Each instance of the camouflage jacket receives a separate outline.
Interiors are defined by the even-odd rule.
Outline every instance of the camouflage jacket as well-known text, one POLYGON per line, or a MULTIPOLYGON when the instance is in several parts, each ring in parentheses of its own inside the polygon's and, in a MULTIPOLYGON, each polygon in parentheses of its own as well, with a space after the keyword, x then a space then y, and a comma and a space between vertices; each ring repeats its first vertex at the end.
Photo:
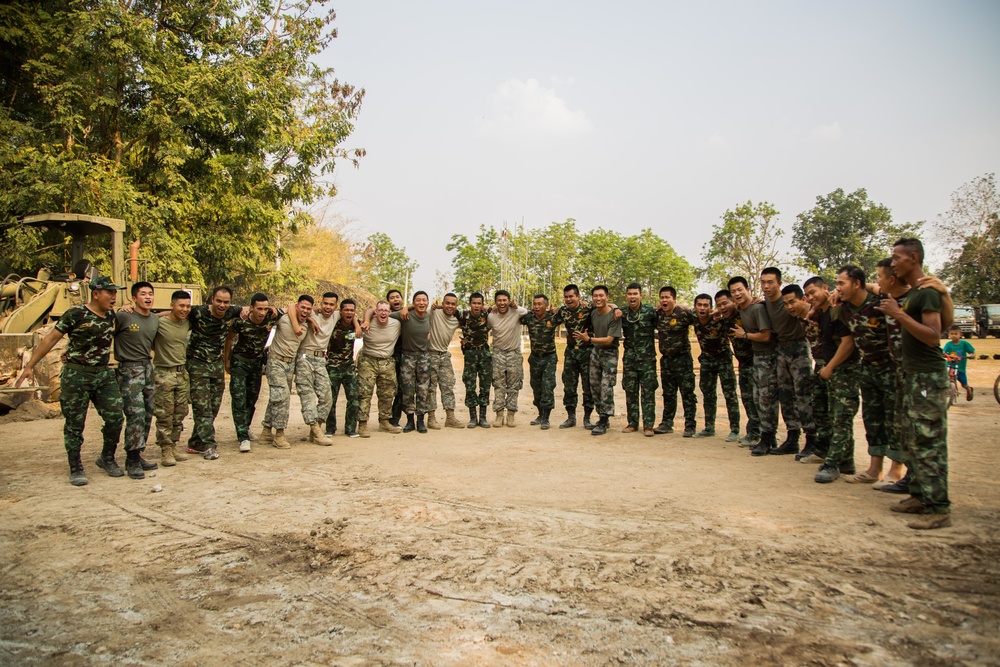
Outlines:
POLYGON ((846 325, 854 339, 856 349, 860 352, 862 363, 868 365, 881 365, 890 361, 888 328, 885 315, 875 308, 880 304, 880 299, 874 295, 866 292, 866 299, 859 308, 850 303, 842 303, 841 308, 841 320, 846 325))
POLYGON ((536 317, 534 313, 530 312, 520 318, 521 324, 527 326, 530 340, 531 353, 537 355, 544 355, 555 353, 555 334, 557 325, 553 323, 556 314, 547 311, 542 319, 536 317))
POLYGON ((693 327, 702 353, 710 357, 718 357, 730 353, 729 339, 730 323, 727 319, 714 319, 710 317, 707 323, 702 323, 696 315, 693 327))
POLYGON ((621 320, 624 342, 625 355, 650 358, 655 360, 655 336, 657 328, 657 313, 652 307, 646 304, 640 304, 638 311, 634 313, 627 304, 623 310, 621 320))
MULTIPOLYGON (((890 317, 886 317, 889 351, 892 358, 898 364, 902 364, 902 325, 895 319, 890 317)), ((905 311, 910 292, 908 292, 896 298, 900 308, 905 311)))
POLYGON ((103 318, 99 316, 84 305, 70 307, 55 324, 55 329, 69 337, 65 355, 65 362, 88 366, 106 366, 109 362, 112 342, 116 326, 115 312, 108 311, 103 318))
POLYGON ((484 307, 476 317, 468 310, 456 311, 455 315, 459 320, 462 339, 462 349, 488 349, 489 345, 488 310, 484 307))
POLYGON ((327 349, 327 366, 338 368, 352 366, 354 362, 354 345, 356 337, 355 325, 345 325, 342 319, 335 324, 327 349))
POLYGON ((224 343, 232 321, 239 319, 241 311, 240 306, 232 306, 227 310, 222 319, 215 318, 211 313, 208 305, 194 306, 188 316, 191 326, 191 331, 188 349, 188 361, 195 360, 208 363, 218 362, 222 359, 224 343))
POLYGON ((561 324, 565 325, 567 350, 589 348, 593 345, 588 342, 578 341, 572 336, 576 332, 587 332, 592 333, 590 327, 590 314, 593 309, 591 305, 580 304, 574 311, 565 305, 560 306, 553 319, 554 326, 561 324))
POLYGON ((691 348, 689 338, 689 327, 693 326, 697 318, 691 310, 676 305, 673 311, 669 314, 663 311, 658 311, 657 331, 659 342, 659 348, 662 356, 669 358, 684 354, 691 354, 691 348))
POLYGON ((265 346, 270 332, 282 314, 275 315, 269 310, 260 324, 255 324, 249 319, 236 319, 231 326, 231 331, 238 336, 231 350, 232 354, 249 359, 259 359, 263 357, 265 346))

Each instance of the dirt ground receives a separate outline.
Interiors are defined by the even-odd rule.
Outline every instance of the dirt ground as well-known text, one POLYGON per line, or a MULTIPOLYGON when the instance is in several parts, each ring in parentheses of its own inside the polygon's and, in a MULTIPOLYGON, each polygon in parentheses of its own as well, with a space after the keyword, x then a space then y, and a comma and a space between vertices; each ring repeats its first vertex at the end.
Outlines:
MULTIPOLYGON (((92 411, 83 452, 90 485, 70 487, 59 419, 0 423, 0 664, 341 665, 973 665, 1000 664, 1000 483, 1000 407, 991 395, 1000 360, 970 363, 976 398, 950 410, 951 485, 955 527, 931 532, 914 532, 888 507, 900 498, 847 483, 814 484, 815 468, 784 457, 755 458, 724 440, 622 434, 624 397, 619 394, 613 432, 597 439, 582 429, 541 431, 527 424, 533 415, 529 388, 522 390, 518 428, 458 429, 354 439, 338 435, 330 448, 299 441, 307 433, 293 396, 292 450, 256 446, 251 454, 238 454, 227 398, 218 421, 221 459, 186 461, 142 481, 109 478, 92 464, 99 450, 100 420, 92 411)), ((856 427, 858 467, 867 464, 861 418, 856 427)), ((981 352, 1000 352, 1000 340, 972 341, 981 352)))

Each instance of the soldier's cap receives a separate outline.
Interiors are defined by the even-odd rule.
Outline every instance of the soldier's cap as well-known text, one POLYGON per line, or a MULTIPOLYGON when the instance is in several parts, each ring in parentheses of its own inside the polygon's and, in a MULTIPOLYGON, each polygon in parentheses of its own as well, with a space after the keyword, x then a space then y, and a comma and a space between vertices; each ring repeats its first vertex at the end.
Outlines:
POLYGON ((111 278, 107 276, 100 276, 90 281, 89 286, 91 290, 116 290, 123 289, 123 287, 114 284, 111 278))

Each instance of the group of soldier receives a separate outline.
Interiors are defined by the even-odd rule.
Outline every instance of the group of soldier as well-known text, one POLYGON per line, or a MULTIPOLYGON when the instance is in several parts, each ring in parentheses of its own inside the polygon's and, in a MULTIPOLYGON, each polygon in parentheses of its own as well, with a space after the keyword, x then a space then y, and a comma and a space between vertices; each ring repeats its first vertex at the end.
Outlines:
POLYGON ((909 496, 892 510, 923 515, 909 526, 933 529, 951 524, 947 485, 947 372, 937 338, 951 319, 951 303, 942 284, 922 274, 923 249, 918 239, 904 238, 895 243, 892 256, 879 263, 877 283, 868 286, 863 270, 850 264, 839 271, 834 291, 822 277, 782 286, 780 269, 769 267, 759 277, 763 299, 753 299, 747 278, 734 276, 716 295, 698 294, 691 309, 678 305, 674 287, 660 288, 657 308, 644 303, 640 284, 627 286, 623 308, 610 303, 607 286, 594 286, 586 303, 576 285, 565 286, 562 306, 552 308, 546 295, 534 295, 530 310, 513 302, 508 291, 497 290, 491 308, 477 291, 462 310, 454 293, 431 305, 427 293, 418 290, 408 306, 396 289, 362 315, 353 300, 325 292, 318 308, 307 294, 284 312, 256 293, 245 308, 232 305, 232 289, 216 287, 207 305, 193 306, 188 292, 174 292, 168 312, 152 313, 153 286, 142 281, 131 286, 133 305, 115 310, 118 286, 103 276, 90 281, 91 302, 67 310, 27 363, 17 384, 32 376, 34 366, 67 334, 60 396, 72 485, 87 484, 80 456, 85 415, 91 401, 103 419, 103 449, 95 464, 110 475, 139 479, 158 465, 142 457, 155 414, 161 465, 172 466, 192 455, 219 458, 214 422, 221 406, 227 370, 239 451, 250 452, 254 440, 285 450, 293 381, 312 443, 329 446, 337 429, 337 400, 342 387, 346 398, 343 434, 369 438, 371 400, 377 395, 377 430, 390 433, 437 430, 437 394, 446 412, 445 428, 514 427, 523 380, 522 327, 527 328, 529 380, 537 415, 530 424, 548 430, 555 403, 556 331, 561 324, 567 333, 562 378, 565 419, 558 428, 575 428, 582 398, 582 425, 597 437, 609 431, 620 358, 626 406, 625 433, 672 434, 680 394, 686 438, 715 437, 717 385, 721 384, 730 430, 725 439, 749 448, 752 456, 794 454, 797 461, 821 464, 814 480, 826 484, 838 478, 909 496), (463 425, 455 415, 455 377, 449 345, 459 329, 469 421, 463 425), (869 468, 858 475, 854 467, 853 420, 861 405, 870 458, 869 468), (704 428, 697 430, 694 366, 689 331, 698 341, 704 428), (250 430, 264 375, 270 391, 259 437, 250 430), (185 448, 178 443, 190 403, 194 425, 185 448), (125 422, 125 472, 114 457, 125 422), (779 407, 788 433, 784 443, 776 443, 779 407), (663 389, 661 421, 656 422, 656 391, 663 389), (747 416, 745 435, 740 433, 740 400, 747 416), (486 418, 493 386, 493 423, 486 418), (883 477, 884 457, 892 463, 883 477), (110 366, 112 343, 117 367, 110 366))

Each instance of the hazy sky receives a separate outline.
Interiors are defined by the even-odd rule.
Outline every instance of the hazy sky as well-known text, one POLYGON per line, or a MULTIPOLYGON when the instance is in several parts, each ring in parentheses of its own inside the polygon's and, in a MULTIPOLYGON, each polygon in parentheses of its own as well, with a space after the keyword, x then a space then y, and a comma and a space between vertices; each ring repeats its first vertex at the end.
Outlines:
POLYGON ((1000 167, 1000 6, 999 2, 713 2, 463 1, 393 2, 334 0, 339 36, 320 59, 342 79, 368 90, 350 146, 368 149, 359 169, 342 162, 335 175, 340 195, 329 211, 351 219, 357 236, 386 231, 420 263, 414 286, 434 292, 435 270, 450 270, 451 254, 444 249, 454 233, 474 236, 480 224, 537 227, 574 217, 581 229, 611 228, 629 236, 649 226, 697 267, 713 226, 725 210, 749 199, 774 203, 789 236, 796 215, 836 188, 866 188, 871 198, 890 207, 896 221, 932 220, 948 209, 950 194, 963 183, 1000 167))

